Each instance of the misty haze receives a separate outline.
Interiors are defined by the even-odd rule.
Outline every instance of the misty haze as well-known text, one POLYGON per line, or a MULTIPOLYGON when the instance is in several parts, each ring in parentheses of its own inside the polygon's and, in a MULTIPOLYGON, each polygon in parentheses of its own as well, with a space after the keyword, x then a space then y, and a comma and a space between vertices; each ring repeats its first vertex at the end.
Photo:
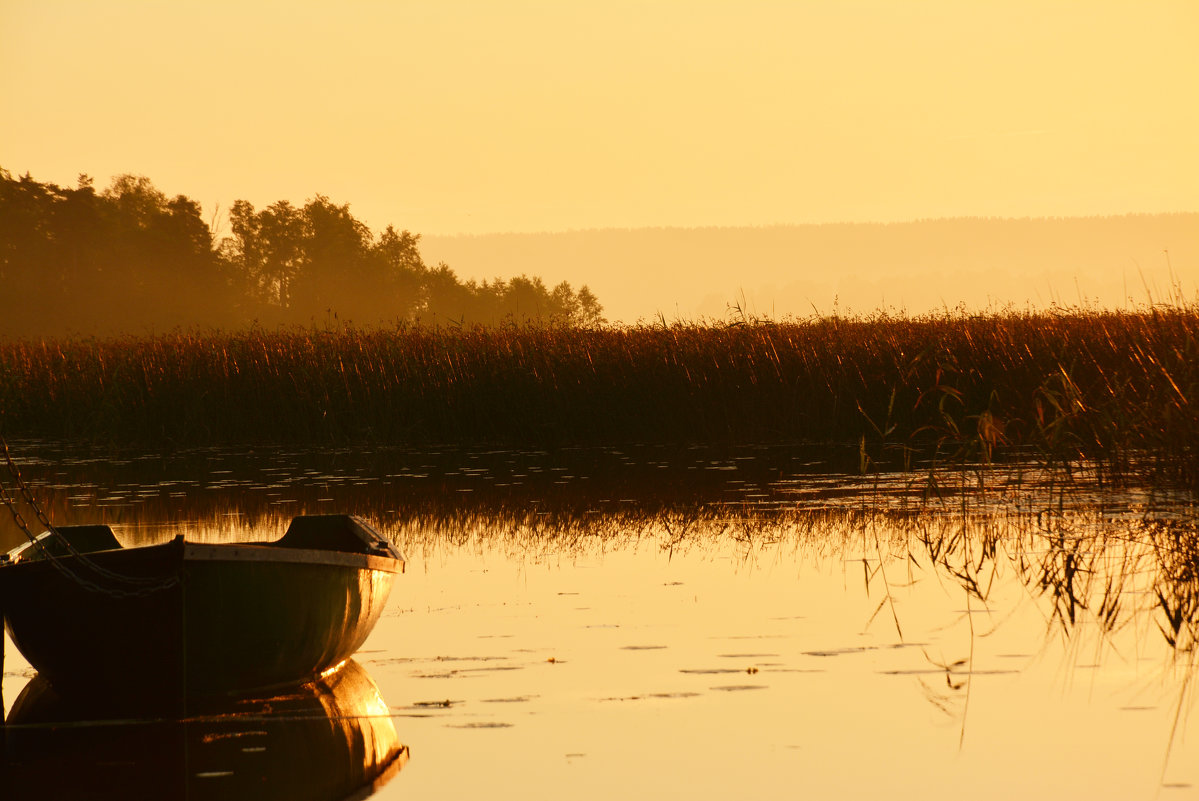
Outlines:
POLYGON ((1199 796, 1199 78, 1199 4, 1192 0, 650 0, 419 0, 360 2, 2 0, 0 25, 0 798, 286 800, 799 799, 1179 801, 1199 796))
POLYGON ((776 319, 846 312, 868 314, 876 310, 912 314, 962 309, 973 312, 1018 308, 1083 307, 1123 308, 1194 295, 1199 287, 1199 213, 1044 219, 950 219, 884 224, 859 223, 741 228, 666 228, 424 237, 421 244, 426 261, 451 263, 461 275, 480 278, 536 274, 551 282, 586 279, 613 321, 726 319, 736 306, 748 315, 776 319))

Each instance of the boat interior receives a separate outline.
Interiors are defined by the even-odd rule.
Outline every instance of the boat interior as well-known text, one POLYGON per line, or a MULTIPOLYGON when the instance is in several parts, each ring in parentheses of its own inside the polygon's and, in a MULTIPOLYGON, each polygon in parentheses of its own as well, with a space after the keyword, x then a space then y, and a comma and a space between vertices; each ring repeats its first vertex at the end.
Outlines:
MULTIPOLYGON (((358 516, 340 514, 298 516, 292 520, 283 537, 272 542, 234 543, 229 544, 253 545, 300 550, 316 550, 398 556, 384 537, 358 516)), ((94 553, 124 548, 108 525, 100 524, 57 526, 55 532, 45 531, 32 542, 26 542, 4 555, 0 555, 0 562, 15 563, 63 557, 76 553, 94 553)))

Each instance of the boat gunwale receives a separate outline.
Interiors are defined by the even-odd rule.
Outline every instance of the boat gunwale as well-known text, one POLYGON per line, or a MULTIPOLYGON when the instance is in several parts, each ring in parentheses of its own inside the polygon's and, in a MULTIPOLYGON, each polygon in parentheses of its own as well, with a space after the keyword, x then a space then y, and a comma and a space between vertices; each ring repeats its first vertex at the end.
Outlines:
POLYGON ((402 556, 318 549, 297 549, 278 546, 272 543, 194 543, 184 541, 183 561, 202 561, 263 562, 305 564, 317 564, 375 570, 391 573, 405 573, 406 561, 402 556))
MULTIPOLYGON (((402 556, 392 556, 381 553, 352 552, 320 549, 298 549, 282 547, 269 543, 194 543, 184 541, 181 562, 261 562, 281 564, 309 564, 372 570, 398 574, 406 573, 406 559, 402 556)), ((180 546, 175 540, 161 543, 88 552, 83 555, 89 559, 99 558, 103 561, 117 554, 168 552, 180 546)), ((53 568, 49 559, 36 558, 0 562, 0 571, 28 569, 37 564, 53 568)), ((55 557, 60 562, 71 566, 77 557, 68 555, 55 557)))
MULTIPOLYGON (((363 550, 343 550, 335 548, 298 548, 284 544, 287 536, 272 541, 188 542, 181 533, 168 541, 128 546, 112 538, 119 546, 81 552, 84 560, 95 558, 106 559, 117 553, 129 554, 163 552, 182 546, 181 562, 193 561, 268 562, 282 564, 312 564, 375 570, 394 574, 406 572, 406 558, 391 544, 357 516, 346 516, 354 525, 366 532, 369 538, 362 537, 363 550)), ((48 559, 43 555, 27 557, 26 552, 38 549, 40 541, 56 536, 53 531, 45 531, 33 541, 24 543, 0 555, 0 570, 56 560, 72 564, 75 554, 60 554, 48 559)), ((111 528, 105 524, 95 524, 108 530, 111 537, 111 528)), ((83 526, 61 527, 79 529, 83 526)))

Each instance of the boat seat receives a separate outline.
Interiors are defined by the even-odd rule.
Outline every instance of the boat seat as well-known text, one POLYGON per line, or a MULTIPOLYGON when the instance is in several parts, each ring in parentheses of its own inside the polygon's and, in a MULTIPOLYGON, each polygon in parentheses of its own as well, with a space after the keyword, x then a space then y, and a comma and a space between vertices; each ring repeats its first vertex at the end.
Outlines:
MULTIPOLYGON (((123 548, 110 527, 102 524, 60 526, 55 527, 60 537, 65 538, 76 551, 83 553, 90 553, 123 548)), ((13 561, 35 560, 45 558, 45 551, 56 557, 66 557, 70 553, 59 537, 54 536, 49 530, 36 537, 38 545, 29 542, 11 554, 13 561)))
POLYGON ((318 550, 331 550, 355 553, 369 553, 377 549, 376 544, 382 542, 382 537, 357 516, 338 514, 324 515, 307 515, 294 518, 283 537, 271 544, 276 547, 318 550))

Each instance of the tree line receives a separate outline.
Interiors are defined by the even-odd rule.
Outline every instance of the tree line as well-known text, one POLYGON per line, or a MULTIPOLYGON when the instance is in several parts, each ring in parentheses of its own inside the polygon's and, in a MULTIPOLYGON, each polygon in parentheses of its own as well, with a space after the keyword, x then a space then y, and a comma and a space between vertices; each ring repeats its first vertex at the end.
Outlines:
POLYGON ((527 276, 489 281, 460 280, 448 264, 426 265, 419 251, 420 235, 388 226, 378 235, 351 214, 350 207, 318 194, 300 207, 283 200, 258 210, 246 200, 237 200, 228 211, 229 235, 217 236, 202 216, 200 204, 183 195, 168 197, 145 176, 118 175, 104 191, 97 191, 91 178, 81 174, 74 189, 37 181, 27 174, 18 178, 0 167, 0 335, 26 337, 156 331, 195 326, 235 328, 256 323, 266 325, 491 324, 537 320, 587 326, 603 323, 602 307, 586 285, 576 291, 566 282, 548 288, 540 278, 527 276))

